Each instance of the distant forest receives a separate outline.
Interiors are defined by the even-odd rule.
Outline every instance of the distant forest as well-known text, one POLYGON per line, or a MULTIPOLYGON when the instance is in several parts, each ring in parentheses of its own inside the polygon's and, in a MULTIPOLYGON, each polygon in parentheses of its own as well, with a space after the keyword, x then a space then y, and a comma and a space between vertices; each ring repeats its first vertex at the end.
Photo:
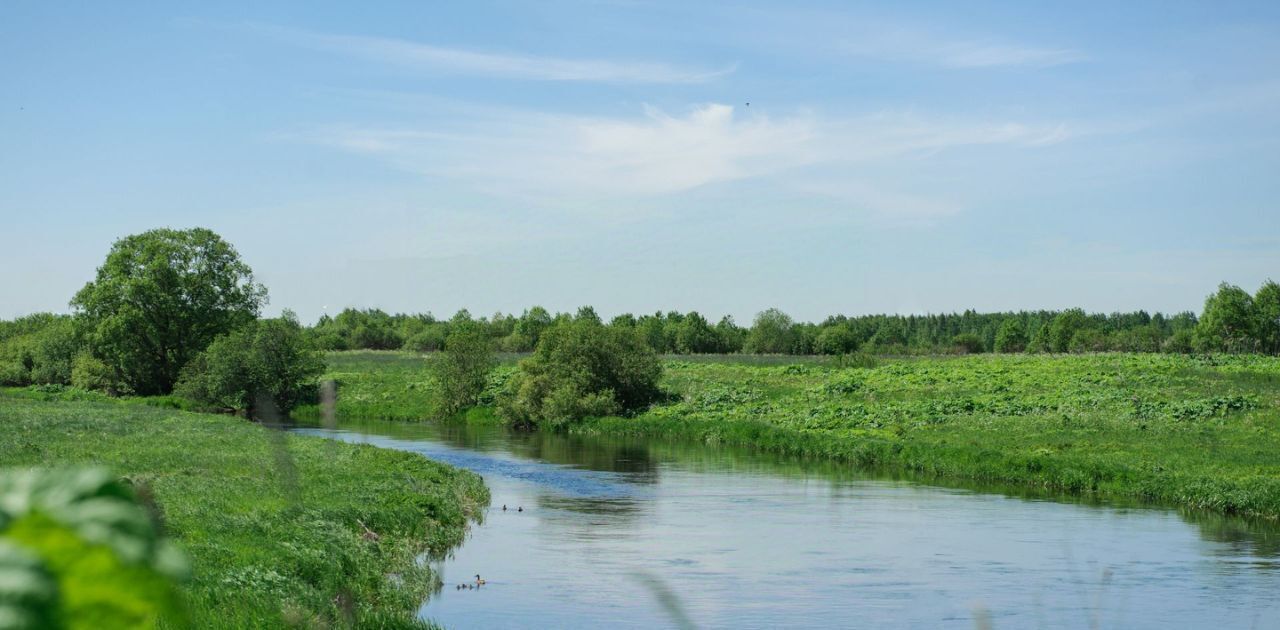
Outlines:
MULTIPOLYGON (((1225 283, 1207 299, 1202 315, 1184 312, 1169 316, 1144 312, 1089 314, 1080 309, 982 313, 970 310, 954 314, 832 316, 819 323, 797 322, 777 308, 760 312, 749 326, 741 326, 728 316, 713 323, 699 312, 672 312, 641 315, 623 314, 609 320, 608 325, 635 328, 650 347, 661 354, 753 354, 840 355, 858 352, 893 355, 996 352, 1002 353, 1131 352, 1280 352, 1280 285, 1268 281, 1255 295, 1225 283)), ((332 317, 326 315, 307 331, 320 348, 330 350, 369 349, 400 349, 428 352, 442 349, 451 328, 465 322, 479 324, 502 352, 531 352, 543 331, 561 321, 582 317, 600 319, 590 306, 573 313, 553 313, 536 306, 518 315, 500 314, 477 318, 464 310, 445 320, 426 314, 389 314, 377 309, 364 310, 348 309, 332 317)))

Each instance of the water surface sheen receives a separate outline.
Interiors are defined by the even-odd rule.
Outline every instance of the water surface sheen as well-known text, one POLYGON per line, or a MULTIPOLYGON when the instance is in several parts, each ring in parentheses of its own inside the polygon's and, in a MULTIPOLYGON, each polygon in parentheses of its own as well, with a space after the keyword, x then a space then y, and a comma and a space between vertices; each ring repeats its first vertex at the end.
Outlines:
POLYGON ((861 627, 974 628, 986 617, 995 628, 1280 628, 1280 531, 1271 523, 1138 506, 1091 505, 972 489, 949 488, 858 473, 847 466, 666 441, 518 433, 495 427, 351 422, 335 430, 305 428, 298 431, 415 452, 483 475, 494 502, 462 547, 438 563, 446 586, 423 606, 420 615, 452 628, 672 626, 675 606, 697 627, 861 627), (479 572, 488 583, 475 591, 454 588, 479 572))

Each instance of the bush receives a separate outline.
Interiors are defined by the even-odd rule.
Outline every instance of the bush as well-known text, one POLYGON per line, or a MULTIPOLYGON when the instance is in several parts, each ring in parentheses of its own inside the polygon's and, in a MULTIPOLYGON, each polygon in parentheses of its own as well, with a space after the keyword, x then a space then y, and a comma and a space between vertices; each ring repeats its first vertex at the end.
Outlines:
POLYGON ((61 317, 34 335, 32 353, 31 382, 41 384, 70 384, 74 360, 82 347, 75 330, 74 324, 69 318, 61 317))
POLYGON ((985 352, 985 345, 981 337, 973 333, 962 333, 953 337, 952 344, 956 349, 963 353, 970 354, 975 354, 985 352))
POLYGON ((0 361, 0 386, 5 386, 20 387, 30 384, 30 373, 22 364, 15 361, 0 361))
POLYGON ((183 627, 187 626, 175 582, 189 575, 186 559, 174 544, 162 539, 149 513, 135 501, 134 492, 99 469, 74 470, 13 469, 0 471, 0 578, 0 628, 102 628, 183 627))
POLYGON ((842 355, 850 353, 857 349, 859 341, 855 333, 846 326, 840 325, 826 327, 815 339, 814 349, 817 353, 828 355, 842 355))
POLYGON ((513 425, 525 427, 555 427, 584 418, 634 412, 645 408, 662 396, 657 383, 661 375, 661 366, 655 353, 644 341, 636 329, 625 327, 607 327, 588 317, 563 321, 544 331, 533 355, 521 362, 498 401, 499 414, 513 425))
POLYGON ((87 351, 78 354, 74 359, 71 374, 71 386, 81 389, 105 392, 112 395, 117 395, 122 392, 123 386, 116 377, 114 371, 102 361, 94 357, 87 351))
POLYGON ((1104 333, 1096 329, 1089 328, 1076 331, 1068 344, 1068 350, 1073 353, 1100 352, 1108 350, 1107 343, 1107 337, 1104 333))
POLYGON ((443 348, 446 340, 445 326, 434 325, 428 327, 422 331, 415 334, 406 340, 403 346, 404 350, 416 352, 432 352, 437 351, 443 348))
POLYGON ((270 417, 271 413, 286 414, 296 406, 312 398, 316 391, 316 379, 324 370, 324 361, 312 347, 292 313, 286 312, 282 318, 258 321, 218 338, 185 368, 176 391, 181 395, 196 401, 236 412, 246 412, 253 417, 270 417))
POLYGON ((488 375, 495 364, 493 345, 481 326, 471 323, 457 326, 447 338, 444 350, 433 357, 431 368, 438 384, 439 398, 439 414, 452 415, 466 408, 476 405, 488 382, 488 375))
POLYGON ((1012 353, 1021 352, 1026 348, 1028 340, 1022 324, 1018 319, 1010 318, 1003 321, 995 337, 993 351, 999 353, 1012 353))

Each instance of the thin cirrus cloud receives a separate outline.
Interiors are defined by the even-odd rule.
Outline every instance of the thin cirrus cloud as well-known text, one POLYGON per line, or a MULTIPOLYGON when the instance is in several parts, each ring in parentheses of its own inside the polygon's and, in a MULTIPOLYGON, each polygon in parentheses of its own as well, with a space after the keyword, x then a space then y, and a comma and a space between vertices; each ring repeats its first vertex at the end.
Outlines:
POLYGON ((695 106, 685 113, 675 115, 648 106, 640 117, 599 117, 516 114, 449 125, 447 132, 436 128, 329 127, 302 133, 300 139, 384 160, 403 170, 460 182, 475 190, 561 204, 607 201, 626 202, 685 192, 704 186, 752 179, 763 180, 783 191, 842 201, 884 215, 944 216, 958 210, 955 204, 879 188, 869 183, 849 185, 871 168, 908 174, 937 153, 977 146, 1002 146, 1012 150, 1032 150, 1068 140, 1075 134, 1064 124, 991 123, 929 118, 914 114, 878 113, 831 120, 806 111, 776 118, 754 113, 744 115, 732 106, 712 103, 695 106))
POLYGON ((653 62, 563 58, 528 54, 488 52, 448 47, 394 38, 322 33, 268 26, 252 26, 251 30, 294 45, 373 61, 421 72, 536 81, 668 84, 703 83, 735 72, 736 64, 717 69, 700 69, 653 62))

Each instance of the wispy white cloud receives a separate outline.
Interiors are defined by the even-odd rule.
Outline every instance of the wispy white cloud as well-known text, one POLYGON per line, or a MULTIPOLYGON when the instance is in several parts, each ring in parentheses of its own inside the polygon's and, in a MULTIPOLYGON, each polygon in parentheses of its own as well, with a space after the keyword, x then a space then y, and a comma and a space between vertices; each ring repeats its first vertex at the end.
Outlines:
POLYGON ((393 38, 323 33, 261 25, 249 27, 253 31, 299 46, 341 54, 421 72, 481 76, 536 81, 638 83, 701 83, 732 73, 737 65, 714 69, 701 69, 654 62, 599 59, 576 59, 517 53, 489 52, 442 46, 393 38))
POLYGON ((929 118, 914 114, 882 113, 834 119, 803 111, 779 117, 742 111, 723 104, 703 104, 678 115, 647 107, 641 116, 609 118, 526 114, 449 125, 449 132, 433 128, 387 128, 348 126, 315 129, 297 135, 302 139, 386 160, 402 169, 458 182, 475 190, 559 205, 630 207, 631 202, 690 191, 701 187, 755 179, 782 191, 841 204, 870 213, 931 221, 960 211, 957 200, 938 197, 940 190, 926 193, 896 191, 874 183, 869 171, 890 169, 905 173, 936 154, 972 146, 998 146, 1028 150, 1062 142, 1073 136, 1066 124, 991 123, 929 118))

